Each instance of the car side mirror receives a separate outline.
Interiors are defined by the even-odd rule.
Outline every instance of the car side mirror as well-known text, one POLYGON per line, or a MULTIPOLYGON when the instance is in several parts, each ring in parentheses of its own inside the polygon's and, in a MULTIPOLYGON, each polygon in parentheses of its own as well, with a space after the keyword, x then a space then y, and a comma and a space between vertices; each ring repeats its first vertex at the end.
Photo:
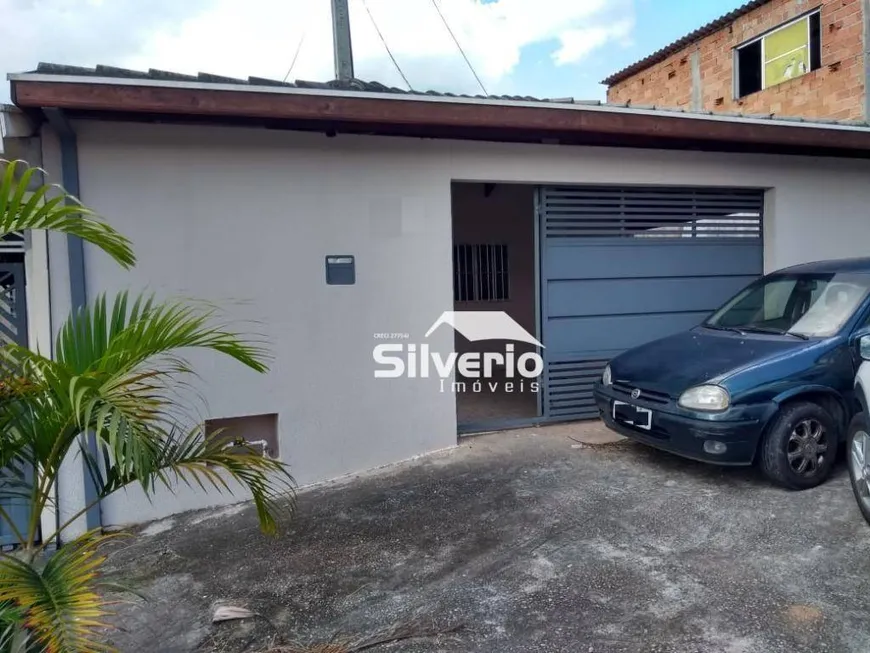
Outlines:
POLYGON ((870 361, 870 335, 862 335, 858 340, 858 346, 859 354, 862 360, 866 361, 870 361))

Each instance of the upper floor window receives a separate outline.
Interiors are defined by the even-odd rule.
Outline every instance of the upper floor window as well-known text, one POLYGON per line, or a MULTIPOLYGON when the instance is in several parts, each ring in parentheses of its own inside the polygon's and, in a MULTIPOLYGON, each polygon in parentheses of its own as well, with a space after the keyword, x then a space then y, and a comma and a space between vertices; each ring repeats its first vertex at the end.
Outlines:
POLYGON ((800 76, 821 67, 821 28, 820 11, 813 13, 781 26, 737 48, 735 61, 736 65, 735 75, 737 96, 742 97, 800 76))

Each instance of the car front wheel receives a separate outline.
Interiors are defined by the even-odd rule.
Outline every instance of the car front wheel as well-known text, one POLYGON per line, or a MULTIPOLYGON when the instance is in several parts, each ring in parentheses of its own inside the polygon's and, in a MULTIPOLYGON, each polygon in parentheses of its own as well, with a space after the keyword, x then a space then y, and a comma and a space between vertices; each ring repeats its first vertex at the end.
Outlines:
POLYGON ((853 418, 849 427, 847 443, 848 459, 848 467, 852 488, 860 510, 866 521, 870 524, 870 427, 866 413, 860 413, 853 418))
POLYGON ((800 402, 785 406, 763 439, 760 452, 760 465, 766 476, 779 485, 794 490, 801 490, 814 487, 824 482, 832 469, 837 447, 837 425, 830 413, 817 404, 810 402, 800 402))

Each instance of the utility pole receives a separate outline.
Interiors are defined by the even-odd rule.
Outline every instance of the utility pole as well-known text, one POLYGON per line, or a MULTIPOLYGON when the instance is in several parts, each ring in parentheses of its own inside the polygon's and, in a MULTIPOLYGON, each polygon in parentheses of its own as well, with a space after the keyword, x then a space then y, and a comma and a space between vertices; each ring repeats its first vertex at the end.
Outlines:
POLYGON ((332 6, 335 76, 337 80, 348 81, 354 78, 354 73, 351 34, 348 0, 331 0, 332 6))

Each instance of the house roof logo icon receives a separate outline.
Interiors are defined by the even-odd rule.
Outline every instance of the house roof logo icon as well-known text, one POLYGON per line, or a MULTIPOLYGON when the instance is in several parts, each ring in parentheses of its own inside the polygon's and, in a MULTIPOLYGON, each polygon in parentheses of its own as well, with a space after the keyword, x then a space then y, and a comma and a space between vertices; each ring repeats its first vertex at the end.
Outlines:
POLYGON ((471 342, 487 340, 505 340, 528 343, 538 347, 544 348, 543 344, 506 313, 502 311, 445 311, 433 324, 425 334, 427 338, 443 324, 448 324, 456 331, 471 342))

